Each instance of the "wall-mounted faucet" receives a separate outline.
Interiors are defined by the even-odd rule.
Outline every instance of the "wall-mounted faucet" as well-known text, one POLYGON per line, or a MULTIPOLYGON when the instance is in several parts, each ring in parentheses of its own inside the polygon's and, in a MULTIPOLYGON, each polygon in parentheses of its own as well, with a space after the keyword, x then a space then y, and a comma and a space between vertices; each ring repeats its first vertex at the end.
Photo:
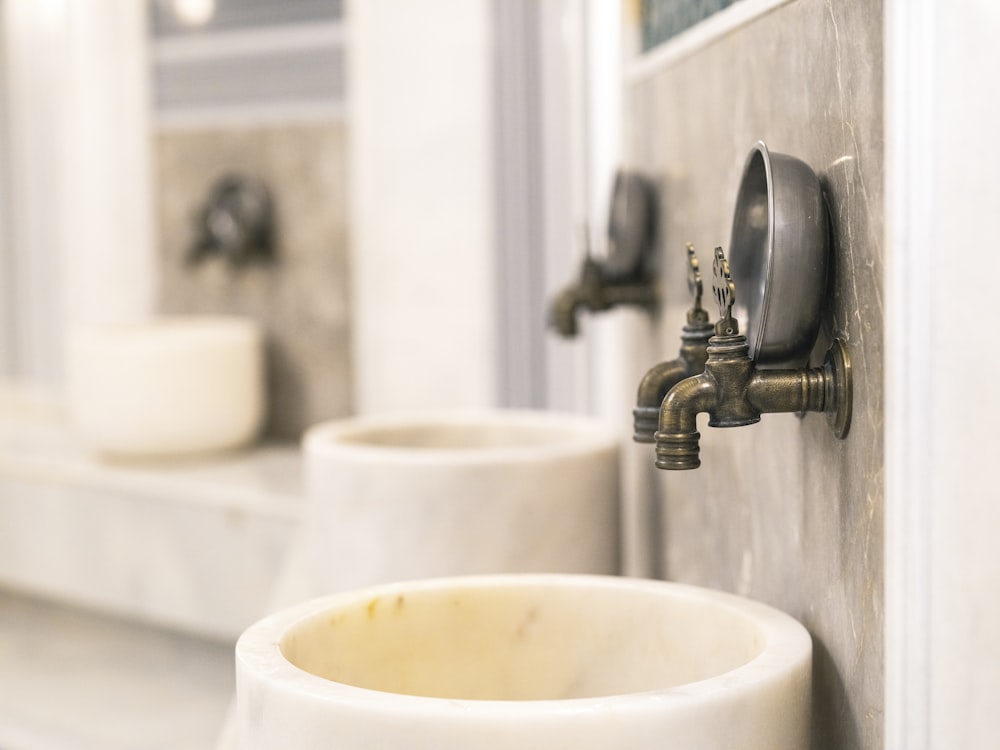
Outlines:
POLYGON ((659 414, 659 428, 654 437, 657 468, 665 469, 694 469, 700 465, 696 416, 707 411, 712 427, 734 427, 757 423, 763 413, 825 411, 829 424, 838 438, 845 437, 850 427, 852 392, 850 363, 846 350, 840 341, 835 341, 828 351, 823 367, 792 370, 761 370, 750 357, 746 336, 739 333, 738 324, 732 314, 736 291, 727 261, 721 248, 716 248, 713 269, 713 289, 719 306, 720 316, 708 345, 704 370, 701 374, 681 381, 671 389, 663 400, 659 414))
POLYGON ((253 262, 268 263, 275 259, 275 223, 273 201, 265 184, 260 180, 239 174, 231 173, 222 176, 213 184, 203 207, 196 218, 197 237, 188 254, 187 261, 193 266, 210 257, 218 257, 235 267, 253 262))
POLYGON ((577 313, 582 309, 597 312, 623 305, 654 308, 658 298, 655 287, 654 250, 656 231, 656 194, 651 183, 638 175, 619 171, 615 179, 608 225, 608 251, 606 259, 599 261, 590 256, 589 243, 578 281, 560 292, 550 307, 549 323, 561 336, 572 337, 578 333, 577 313))
POLYGON ((688 289, 693 299, 693 305, 687 312, 686 323, 682 329, 680 354, 677 358, 659 363, 649 370, 642 379, 638 388, 636 406, 633 411, 634 421, 634 441, 642 443, 652 443, 659 425, 660 407, 667 393, 680 381, 701 373, 706 363, 708 342, 715 330, 707 312, 701 305, 703 285, 700 269, 693 245, 689 243, 686 247, 688 264, 688 289))

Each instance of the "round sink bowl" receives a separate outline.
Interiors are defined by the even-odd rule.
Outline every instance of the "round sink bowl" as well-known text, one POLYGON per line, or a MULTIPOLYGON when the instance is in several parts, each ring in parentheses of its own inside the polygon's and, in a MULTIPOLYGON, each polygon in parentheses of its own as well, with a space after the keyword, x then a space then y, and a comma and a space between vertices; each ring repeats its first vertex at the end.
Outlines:
POLYGON ((264 414, 264 358, 262 330, 254 321, 236 317, 160 317, 145 322, 79 326, 71 333, 68 355, 68 400, 74 425, 83 439, 99 453, 127 457, 158 457, 223 450, 250 443, 259 433, 264 414))
POLYGON ((619 440, 610 427, 594 419, 557 413, 494 410, 475 412, 446 412, 365 417, 335 421, 310 428, 303 440, 307 500, 304 529, 314 587, 311 596, 397 580, 482 573, 541 572, 617 573, 619 558, 619 440))
POLYGON ((247 750, 399 748, 523 750, 560 748, 629 750, 670 747, 722 750, 808 750, 812 640, 804 628, 788 615, 754 601, 711 590, 660 581, 584 575, 501 575, 434 579, 384 585, 316 599, 279 612, 250 627, 237 642, 237 720, 242 747, 247 750))

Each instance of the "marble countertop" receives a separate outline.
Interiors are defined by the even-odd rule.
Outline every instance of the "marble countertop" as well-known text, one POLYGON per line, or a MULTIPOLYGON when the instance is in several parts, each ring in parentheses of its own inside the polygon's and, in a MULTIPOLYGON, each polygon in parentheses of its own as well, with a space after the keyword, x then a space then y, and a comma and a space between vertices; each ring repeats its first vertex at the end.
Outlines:
POLYGON ((237 451, 172 460, 114 461, 97 456, 77 437, 55 398, 0 385, 0 587, 171 628, 203 637, 231 639, 267 611, 268 601, 299 527, 303 503, 301 454, 296 444, 262 444, 237 451))
POLYGON ((28 398, 15 399, 9 395, 0 396, 0 476, 56 484, 67 484, 156 496, 168 494, 176 501, 205 503, 234 504, 260 512, 297 517, 302 489, 300 452, 295 444, 265 444, 235 452, 166 460, 130 461, 110 460, 94 454, 79 440, 56 405, 28 398))

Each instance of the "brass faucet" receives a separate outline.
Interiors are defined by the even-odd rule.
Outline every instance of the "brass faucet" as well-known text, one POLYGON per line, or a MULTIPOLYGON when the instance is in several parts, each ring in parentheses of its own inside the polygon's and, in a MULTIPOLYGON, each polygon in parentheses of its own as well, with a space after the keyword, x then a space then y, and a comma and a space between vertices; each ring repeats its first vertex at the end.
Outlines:
POLYGON ((658 431, 654 435, 657 468, 674 470, 694 469, 700 466, 697 414, 705 411, 710 415, 709 425, 715 427, 735 427, 757 423, 763 413, 823 411, 837 438, 845 438, 850 426, 852 393, 850 361, 845 348, 838 339, 833 342, 821 367, 795 370, 760 370, 749 356, 746 337, 741 334, 732 313, 736 290, 722 248, 716 248, 713 269, 713 289, 720 309, 720 319, 715 325, 715 335, 710 338, 703 373, 678 382, 667 394, 660 407, 658 431))
POLYGON ((656 196, 654 184, 640 175, 619 170, 615 175, 607 232, 607 255, 601 262, 591 257, 588 231, 584 231, 585 257, 578 280, 559 293, 549 309, 549 323, 563 337, 572 337, 578 334, 577 313, 581 308, 598 313, 621 305, 655 309, 658 299, 655 283, 655 238, 657 229, 656 196))
POLYGON ((632 275, 621 277, 609 273, 606 267, 587 253, 582 267, 579 281, 563 290, 556 298, 550 310, 549 321, 559 334, 565 337, 574 337, 578 334, 577 313, 580 308, 595 312, 604 311, 616 306, 627 305, 649 308, 654 307, 657 301, 657 294, 651 279, 642 269, 632 275))
POLYGON ((708 343, 715 329, 701 305, 703 285, 697 257, 693 245, 688 243, 686 247, 688 262, 688 289, 693 298, 693 305, 687 312, 687 318, 682 330, 680 354, 677 358, 659 363, 649 370, 642 379, 638 388, 636 406, 633 411, 634 421, 634 441, 642 443, 652 443, 659 424, 660 406, 667 393, 679 382, 702 372, 706 363, 708 343))

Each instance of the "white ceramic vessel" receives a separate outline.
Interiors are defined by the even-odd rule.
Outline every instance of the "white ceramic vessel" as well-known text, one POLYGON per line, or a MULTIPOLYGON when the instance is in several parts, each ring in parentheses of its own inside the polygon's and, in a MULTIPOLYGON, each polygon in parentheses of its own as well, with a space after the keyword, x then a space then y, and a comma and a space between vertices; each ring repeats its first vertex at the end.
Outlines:
POLYGON ((756 602, 720 592, 660 581, 585 575, 504 575, 425 580, 385 585, 319 598, 274 614, 248 629, 237 643, 237 721, 243 750, 402 748, 409 750, 609 750, 680 748, 687 750, 808 750, 812 640, 804 628, 790 616, 756 602))
POLYGON ((155 318, 146 322, 79 326, 71 332, 68 355, 68 388, 70 412, 77 432, 93 449, 106 455, 152 457, 199 453, 233 448, 251 442, 259 432, 265 412, 263 335, 258 323, 240 317, 176 316, 155 318))
POLYGON ((397 580, 478 573, 535 572, 617 573, 619 542, 618 440, 611 429, 594 419, 552 413, 495 410, 473 413, 410 414, 347 419, 310 428, 304 439, 306 495, 305 536, 313 585, 311 596, 397 580))

